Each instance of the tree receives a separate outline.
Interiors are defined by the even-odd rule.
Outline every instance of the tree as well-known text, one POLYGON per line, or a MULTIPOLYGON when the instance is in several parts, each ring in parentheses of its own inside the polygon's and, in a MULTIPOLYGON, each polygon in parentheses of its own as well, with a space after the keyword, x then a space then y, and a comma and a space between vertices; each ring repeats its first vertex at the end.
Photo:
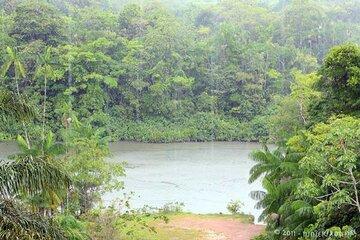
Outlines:
POLYGON ((35 214, 27 212, 27 211, 23 205, 8 200, 0 199, 0 238, 6 240, 19 239, 48 240, 53 239, 64 240, 68 239, 64 234, 57 224, 51 219, 45 218, 35 214))
POLYGON ((2 197, 11 197, 19 194, 23 196, 33 196, 50 188, 53 189, 64 189, 68 185, 70 181, 68 177, 64 172, 60 170, 61 168, 57 165, 41 158, 42 157, 37 157, 21 156, 21 155, 12 161, 6 161, 2 160, 0 166, 1 177, 0 182, 0 193, 2 197))
MULTIPOLYGON (((20 93, 19 81, 20 79, 25 77, 25 68, 19 57, 17 53, 13 48, 7 47, 7 58, 5 62, 1 67, 0 71, 0 75, 3 79, 4 78, 10 69, 12 67, 13 67, 14 77, 16 89, 16 93, 17 95, 18 101, 23 101, 22 97, 20 93)), ((30 142, 27 129, 24 121, 22 121, 22 124, 25 135, 26 143, 27 141, 28 148, 30 148, 30 142)))
POLYGON ((312 214, 313 219, 311 224, 304 219, 301 224, 305 232, 309 232, 313 231, 322 232, 328 231, 333 232, 338 230, 350 233, 359 228, 357 218, 360 212, 359 195, 359 152, 359 130, 360 119, 351 117, 344 117, 331 119, 326 123, 320 123, 316 125, 310 130, 301 135, 295 136, 289 140, 288 145, 293 151, 302 152, 303 156, 299 162, 300 170, 303 174, 302 178, 295 190, 294 195, 294 199, 310 203, 313 207, 312 211, 307 213, 312 214))
POLYGON ((271 152, 267 146, 264 146, 264 150, 257 150, 251 153, 251 159, 258 163, 253 166, 250 172, 249 183, 252 183, 263 175, 269 180, 274 181, 280 181, 289 177, 295 172, 298 167, 297 163, 299 155, 288 153, 283 150, 279 148, 271 152))
POLYGON ((102 137, 102 131, 93 129, 91 126, 77 123, 75 119, 73 123, 68 129, 64 131, 64 137, 65 143, 68 147, 68 152, 62 161, 73 182, 73 196, 71 205, 76 205, 77 203, 81 215, 87 212, 92 208, 94 203, 98 201, 100 192, 105 191, 110 191, 122 187, 122 183, 118 178, 123 175, 123 169, 121 164, 111 163, 106 162, 105 158, 108 154, 108 142, 107 138, 102 137))
POLYGON ((55 72, 51 65, 51 48, 47 48, 43 56, 39 56, 39 60, 34 78, 42 76, 44 79, 43 99, 42 120, 42 141, 46 140, 45 139, 45 131, 46 115, 46 111, 47 91, 47 84, 48 78, 53 78, 55 72))
POLYGON ((63 22, 55 8, 50 5, 44 1, 24 1, 26 2, 17 5, 15 11, 14 26, 12 31, 11 36, 17 39, 21 43, 29 43, 36 40, 40 40, 44 42, 48 45, 56 45, 63 40, 62 30, 64 25, 63 22))
MULTIPOLYGON (((36 155, 32 150, 30 144, 29 139, 24 140, 21 136, 18 136, 18 143, 25 153, 17 155, 12 160, 0 160, 0 167, 0 234, 1 238, 6 239, 20 238, 25 239, 47 239, 52 238, 61 239, 65 239, 64 235, 51 220, 43 218, 36 214, 29 213, 18 203, 11 198, 28 198, 44 192, 62 189, 66 189, 70 181, 65 173, 49 159, 50 155, 36 155)), ((16 95, 6 89, 2 89, 0 93, 0 111, 7 113, 16 119, 21 120, 25 129, 26 137, 27 133, 24 121, 30 119, 34 116, 34 112, 21 98, 18 81, 18 76, 24 76, 24 69, 15 52, 10 48, 8 48, 8 60, 2 67, 2 73, 4 76, 9 69, 13 64, 16 83, 16 95)), ((48 141, 47 146, 52 142, 48 141)))
POLYGON ((309 52, 315 55, 318 59, 322 58, 328 49, 330 37, 325 35, 325 31, 327 28, 331 28, 329 21, 325 16, 325 12, 322 5, 320 5, 313 1, 305 0, 298 0, 290 2, 292 3, 283 11, 283 15, 280 24, 283 26, 278 29, 284 29, 285 31, 277 36, 273 37, 283 36, 284 37, 283 41, 292 44, 301 49, 305 49, 309 52))
POLYGON ((11 67, 13 67, 14 77, 16 89, 16 93, 20 98, 20 92, 19 81, 20 79, 25 77, 26 71, 24 66, 20 58, 17 53, 13 48, 8 47, 6 48, 7 54, 7 58, 3 64, 0 71, 1 77, 4 78, 9 71, 11 67))
POLYGON ((360 112, 360 104, 358 96, 360 95, 360 47, 355 44, 345 44, 333 48, 329 52, 324 61, 324 64, 320 72, 323 76, 317 85, 317 90, 324 92, 323 97, 311 104, 310 110, 311 122, 317 122, 324 121, 332 115, 346 114, 348 115, 359 116, 360 112))
POLYGON ((297 179, 290 180, 280 183, 275 182, 265 177, 262 182, 262 185, 265 191, 253 191, 249 194, 253 199, 258 201, 254 208, 263 209, 262 213, 259 218, 259 221, 266 220, 270 224, 274 224, 276 229, 280 224, 280 220, 281 216, 279 214, 279 210, 281 207, 287 200, 294 190, 295 186, 297 185, 298 181, 297 179))
POLYGON ((314 101, 318 101, 323 95, 321 92, 314 89, 320 78, 317 74, 313 73, 309 74, 303 74, 295 70, 293 73, 295 80, 291 85, 291 91, 290 95, 282 97, 278 96, 275 102, 275 109, 270 118, 268 125, 270 132, 272 138, 281 143, 285 143, 288 139, 299 131, 304 129, 310 124, 311 118, 310 113, 310 108, 314 101))
POLYGON ((324 64, 321 71, 328 85, 334 89, 341 88, 345 94, 352 93, 352 96, 360 93, 358 85, 360 85, 360 47, 355 44, 346 44, 344 45, 338 46, 331 49, 324 60, 324 64))
MULTIPOLYGON (((314 192, 306 197, 312 197, 326 201, 334 206, 343 204, 355 207, 360 214, 360 199, 358 191, 359 177, 359 152, 358 152, 360 141, 358 137, 360 126, 360 120, 350 117, 345 117, 338 119, 330 120, 329 124, 317 124, 311 132, 307 134, 305 140, 308 145, 305 155, 299 162, 301 168, 315 178, 314 184, 304 185, 304 192, 298 191, 302 195, 310 192, 314 192), (315 196, 315 192, 324 193, 324 196, 315 196), (317 188, 317 190, 311 188, 317 188)), ((290 143, 296 143, 296 141, 290 140, 290 143)))
POLYGON ((137 38, 143 36, 148 26, 148 22, 143 16, 143 12, 141 8, 141 6, 134 4, 128 4, 130 5, 126 5, 120 14, 118 20, 118 26, 120 30, 120 34, 124 36, 128 39, 132 39, 137 38))

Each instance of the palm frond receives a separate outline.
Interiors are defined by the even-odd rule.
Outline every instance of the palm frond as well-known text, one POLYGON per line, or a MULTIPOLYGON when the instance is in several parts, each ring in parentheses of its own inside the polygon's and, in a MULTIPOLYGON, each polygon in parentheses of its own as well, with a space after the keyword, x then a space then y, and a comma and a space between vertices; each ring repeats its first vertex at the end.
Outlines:
POLYGON ((54 239, 61 240, 65 240, 67 239, 64 234, 54 221, 49 218, 45 218, 38 215, 27 212, 24 208, 14 201, 1 199, 0 202, 0 239, 6 240, 21 239, 48 240, 54 239))
POLYGON ((49 188, 50 185, 52 189, 66 189, 70 183, 69 177, 64 172, 60 170, 60 167, 43 159, 25 156, 24 156, 19 159, 13 160, 0 160, 0 194, 3 196, 13 196, 17 194, 21 194, 34 195, 44 190, 49 188))
POLYGON ((6 49, 8 56, 9 56, 14 59, 15 57, 16 59, 16 53, 13 48, 9 47, 6 48, 6 49))
POLYGON ((267 152, 260 150, 256 150, 251 153, 250 154, 251 159, 254 161, 262 163, 267 162, 268 160, 267 152))
POLYGON ((0 71, 0 77, 4 78, 6 75, 6 74, 11 66, 12 65, 12 61, 7 61, 1 66, 0 71))
POLYGON ((260 201, 263 200, 266 195, 266 192, 262 191, 251 191, 250 194, 250 196, 252 199, 260 201))
POLYGON ((249 183, 253 183, 255 181, 263 174, 267 171, 268 167, 262 164, 257 164, 251 168, 250 172, 250 176, 248 180, 249 183))
POLYGON ((14 117, 15 119, 22 120, 27 120, 31 118, 35 115, 33 108, 32 108, 27 104, 19 99, 14 94, 7 90, 2 88, 0 88, 0 112, 3 112, 5 115, 14 117))
POLYGON ((16 60, 15 63, 16 71, 18 72, 19 76, 20 77, 24 78, 26 74, 26 71, 24 65, 18 60, 16 60))

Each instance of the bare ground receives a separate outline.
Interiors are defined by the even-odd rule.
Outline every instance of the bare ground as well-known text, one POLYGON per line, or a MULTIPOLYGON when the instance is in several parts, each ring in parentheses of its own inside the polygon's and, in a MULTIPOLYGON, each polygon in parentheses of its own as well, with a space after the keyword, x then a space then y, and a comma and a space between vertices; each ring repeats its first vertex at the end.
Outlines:
POLYGON ((204 233, 205 238, 201 240, 250 240, 254 237, 261 234, 264 231, 265 227, 261 225, 256 225, 252 224, 244 223, 235 219, 224 219, 212 218, 206 219, 200 218, 196 218, 189 216, 185 216, 180 218, 175 219, 170 222, 169 225, 178 228, 198 230, 204 233))

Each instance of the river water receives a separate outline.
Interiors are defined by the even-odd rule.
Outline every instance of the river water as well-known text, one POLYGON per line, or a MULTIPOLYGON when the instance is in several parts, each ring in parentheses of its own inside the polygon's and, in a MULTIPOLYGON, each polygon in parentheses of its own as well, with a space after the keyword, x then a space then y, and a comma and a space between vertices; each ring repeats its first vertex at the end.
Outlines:
POLYGON ((111 144, 111 161, 126 162, 126 177, 124 178, 125 190, 120 192, 109 193, 104 196, 105 203, 109 204, 114 198, 121 197, 124 192, 129 193, 133 191, 134 195, 131 199, 132 207, 139 208, 145 205, 159 207, 171 202, 181 202, 185 204, 184 210, 195 213, 227 213, 226 207, 230 200, 239 200, 244 203, 243 212, 259 217, 260 211, 253 208, 256 202, 248 196, 252 190, 262 190, 260 182, 248 184, 249 171, 254 163, 249 157, 249 153, 255 149, 260 149, 261 145, 254 143, 226 142, 154 144, 121 142, 111 144))
MULTIPOLYGON (((126 177, 123 178, 125 189, 117 192, 108 193, 103 196, 104 204, 109 205, 114 199, 122 198, 124 193, 134 192, 130 202, 132 208, 140 208, 146 205, 154 207, 159 207, 172 202, 180 202, 185 204, 184 210, 195 213, 227 213, 226 207, 230 200, 239 200, 244 203, 243 212, 251 214, 258 218, 260 211, 253 208, 256 202, 248 196, 252 190, 262 190, 260 182, 248 184, 249 171, 254 163, 249 157, 249 153, 255 149, 262 148, 258 143, 225 142, 193 143, 152 144, 142 143, 117 142, 110 145, 112 155, 109 160, 113 162, 126 162, 126 177)), ((0 143, 0 159, 15 152, 17 148, 12 144, 0 143)))

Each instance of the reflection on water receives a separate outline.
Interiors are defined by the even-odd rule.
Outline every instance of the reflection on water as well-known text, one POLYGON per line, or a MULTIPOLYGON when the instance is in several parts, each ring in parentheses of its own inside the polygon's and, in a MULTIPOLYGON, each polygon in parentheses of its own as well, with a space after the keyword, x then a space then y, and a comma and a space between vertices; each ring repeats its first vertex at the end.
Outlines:
MULTIPOLYGON (((160 207, 169 202, 184 202, 186 211, 196 213, 212 213, 227 212, 226 205, 231 199, 240 200, 245 204, 243 211, 259 217, 260 211, 253 208, 256 202, 249 197, 250 191, 263 189, 258 181, 248 185, 249 170, 255 164, 248 156, 252 150, 261 148, 260 144, 249 143, 229 142, 193 143, 152 144, 120 142, 111 145, 112 156, 110 161, 127 162, 125 182, 125 192, 135 192, 135 197, 131 198, 132 207, 139 208, 145 205, 160 207)), ((109 204, 111 200, 122 196, 123 192, 107 193, 104 197, 105 204, 109 204)))

